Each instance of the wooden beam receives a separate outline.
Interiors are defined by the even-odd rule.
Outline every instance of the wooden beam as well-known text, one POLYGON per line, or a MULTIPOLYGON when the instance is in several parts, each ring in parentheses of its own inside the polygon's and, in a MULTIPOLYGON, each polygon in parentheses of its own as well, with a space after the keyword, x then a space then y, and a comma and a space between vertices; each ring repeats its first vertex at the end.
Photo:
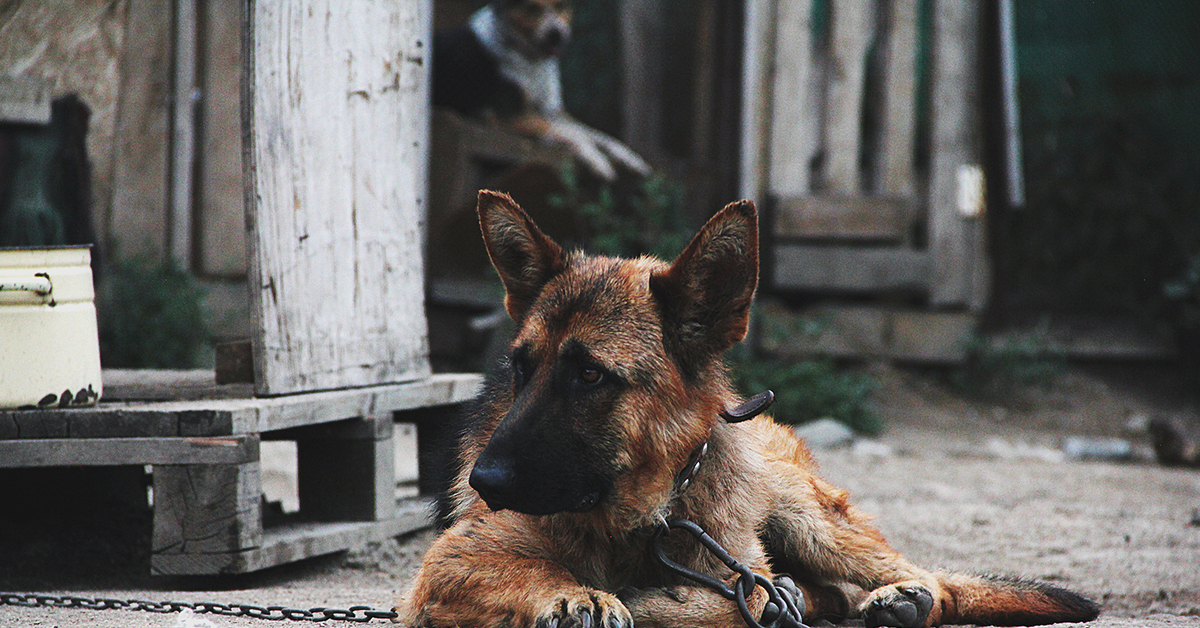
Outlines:
POLYGON ((774 234, 777 238, 833 241, 872 242, 898 244, 906 239, 911 211, 907 199, 860 196, 831 197, 830 196, 780 198, 774 206, 774 234))
POLYGON ((245 66, 241 47, 245 2, 200 2, 199 7, 200 39, 198 53, 198 82, 203 90, 198 116, 196 202, 196 270, 207 277, 244 278, 248 269, 246 219, 242 156, 241 99, 240 78, 245 66))
POLYGON ((320 521, 378 521, 388 518, 395 507, 396 476, 393 432, 394 423, 389 415, 383 418, 352 422, 346 432, 352 438, 339 438, 340 434, 327 434, 319 437, 297 439, 298 468, 300 508, 306 519, 320 521), (380 438, 354 437, 354 423, 370 423, 380 438))
POLYGON ((439 374, 417 382, 283 396, 274 398, 208 399, 135 403, 102 403, 96 407, 63 409, 48 411, 0 410, 0 434, 16 434, 15 438, 87 438, 137 436, 149 433, 166 436, 216 436, 260 433, 308 425, 465 402, 477 396, 483 378, 476 374, 439 374))
POLYGON ((242 435, 225 437, 169 438, 24 439, 0 441, 0 468, 59 466, 91 466, 189 464, 234 464, 258 460, 258 435, 242 435))
POLYGON ((929 287, 930 259, 926 252, 903 248, 892 248, 778 244, 774 250, 775 260, 774 267, 770 269, 773 288, 787 290, 866 292, 891 291, 924 291, 929 287))
POLYGON ((378 522, 292 523, 266 529, 258 547, 238 552, 191 554, 154 553, 151 558, 151 570, 154 575, 208 575, 245 573, 303 559, 346 550, 352 547, 405 534, 428 527, 431 523, 432 499, 403 500, 387 520, 378 522))

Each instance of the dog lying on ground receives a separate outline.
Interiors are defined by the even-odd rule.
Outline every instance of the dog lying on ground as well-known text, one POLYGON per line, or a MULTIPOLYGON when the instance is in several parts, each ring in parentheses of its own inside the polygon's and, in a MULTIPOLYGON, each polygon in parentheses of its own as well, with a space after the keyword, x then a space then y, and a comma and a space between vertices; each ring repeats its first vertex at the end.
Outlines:
MULTIPOLYGON (((461 442, 461 466, 451 493, 453 525, 431 545, 413 585, 398 607, 402 624, 421 627, 494 626, 641 628, 655 626, 736 628, 744 623, 735 605, 716 592, 676 576, 653 557, 652 542, 665 517, 684 517, 696 523, 734 556, 769 581, 788 573, 798 585, 806 620, 845 617, 850 605, 839 584, 850 583, 869 592, 857 607, 867 626, 914 628, 950 623, 1021 625, 1090 620, 1099 614, 1094 603, 1062 588, 1017 579, 926 571, 899 555, 849 502, 847 493, 818 477, 812 455, 790 430, 762 416, 738 424, 721 420, 738 401, 721 361, 722 353, 745 336, 758 272, 757 216, 751 201, 730 204, 710 220, 671 265, 649 257, 627 260, 567 252, 547 237, 508 196, 481 191, 477 208, 487 250, 506 290, 505 308, 518 327, 505 365, 491 377, 461 442)), ((670 533, 662 544, 671 560, 732 585, 738 575, 684 533, 670 533)), ((762 616, 768 595, 764 586, 747 598, 749 613, 762 616)))
POLYGON ((452 109, 464 116, 483 119, 494 118, 520 133, 534 137, 566 144, 587 168, 606 181, 616 179, 618 166, 644 176, 650 173, 650 167, 634 152, 617 140, 574 119, 566 113, 563 103, 558 58, 571 36, 571 10, 565 0, 493 0, 474 14, 466 25, 438 32, 434 38, 433 105, 452 109))

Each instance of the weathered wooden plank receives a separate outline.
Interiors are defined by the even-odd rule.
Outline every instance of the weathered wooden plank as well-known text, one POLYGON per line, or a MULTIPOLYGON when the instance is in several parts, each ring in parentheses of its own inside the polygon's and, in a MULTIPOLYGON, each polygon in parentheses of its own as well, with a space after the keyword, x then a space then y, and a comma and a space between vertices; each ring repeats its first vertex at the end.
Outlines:
POLYGON ((917 0, 889 0, 886 13, 889 17, 885 38, 886 44, 884 79, 883 108, 879 162, 879 193, 888 196, 911 197, 914 192, 915 99, 916 87, 915 57, 917 33, 917 0))
POLYGON ((811 170, 814 157, 822 150, 823 138, 822 128, 825 97, 826 56, 822 42, 813 42, 812 0, 779 0, 776 6, 774 45, 774 71, 772 85, 769 151, 769 171, 768 192, 784 196, 799 196, 812 194, 811 170))
POLYGON ((874 32, 874 2, 831 2, 833 11, 828 107, 828 123, 825 131, 826 165, 822 179, 824 192, 839 194, 855 194, 862 191, 860 166, 861 126, 867 55, 874 32))
POLYGON ((145 0, 128 6, 122 58, 120 101, 116 123, 112 204, 108 228, 110 249, 120 260, 141 256, 161 261, 167 244, 166 208, 168 199, 167 184, 168 180, 171 85, 171 0, 145 0))
POLYGON ((253 2, 250 13, 249 93, 243 118, 249 130, 247 171, 253 228, 251 277, 255 319, 256 391, 268 395, 411 380, 430 374, 423 303, 422 218, 425 189, 425 145, 428 128, 427 86, 429 2, 342 3, 329 0, 291 0, 284 2, 253 2))
POLYGON ((782 239, 834 240, 846 241, 898 243, 905 241, 911 212, 908 202, 901 198, 870 197, 864 196, 830 197, 819 196, 783 198, 776 201, 774 208, 774 235, 782 239))
POLYGON ((402 501, 387 520, 376 522, 321 523, 295 523, 267 529, 259 547, 240 552, 208 554, 154 554, 151 558, 151 570, 154 575, 208 575, 246 573, 308 558, 345 550, 369 542, 390 538, 425 528, 431 525, 432 501, 422 498, 402 501))
POLYGON ((803 321, 820 331, 809 335, 763 336, 763 349, 774 355, 801 357, 820 355, 839 357, 874 357, 907 361, 946 364, 961 363, 966 357, 965 348, 978 323, 978 316, 965 312, 928 312, 877 306, 820 305, 794 314, 773 313, 774 316, 787 316, 803 321))
POLYGON ((66 414, 69 438, 158 437, 179 437, 179 418, 176 413, 160 412, 127 412, 119 410, 106 412, 66 414))
POLYGON ((218 464, 156 465, 153 470, 154 512, 152 548, 153 554, 208 554, 234 552, 261 546, 263 540, 260 469, 257 462, 239 464, 218 464))
POLYGON ((929 273, 929 258, 926 252, 903 248, 890 248, 785 244, 775 246, 775 264, 773 274, 774 287, 781 289, 807 290, 848 291, 856 292, 898 290, 922 291, 927 288, 929 273))
POLYGON ((201 35, 198 52, 199 76, 203 91, 199 126, 196 198, 197 255, 196 265, 206 276, 229 277, 244 277, 248 267, 247 257, 245 204, 242 156, 241 93, 240 77, 244 67, 241 44, 245 2, 201 2, 198 7, 200 13, 201 35))
POLYGON ((480 376, 471 374, 437 374, 426 380, 404 384, 335 391, 327 391, 277 398, 255 400, 255 407, 259 410, 255 426, 235 425, 235 431, 260 432, 364 416, 381 416, 385 413, 463 402, 477 395, 482 380, 480 376))
POLYGON ((59 409, 44 411, 0 411, 0 420, 12 421, 23 438, 71 438, 69 426, 89 421, 87 437, 124 436, 122 422, 128 425, 140 414, 173 416, 178 422, 178 436, 216 436, 265 432, 365 416, 383 416, 388 413, 465 402, 478 394, 483 378, 477 374, 438 374, 426 379, 414 382, 265 398, 221 399, 147 402, 141 403, 102 403, 96 407, 59 409))
POLYGON ((7 414, 16 422, 18 438, 64 438, 69 436, 69 425, 65 414, 49 410, 29 410, 25 411, 12 411, 7 414))
POLYGON ((259 440, 257 435, 199 438, 110 438, 78 439, 64 438, 0 440, 0 467, 87 466, 186 464, 234 464, 258 460, 258 448, 259 440))
POLYGON ((930 225, 930 249, 933 255, 932 302, 940 306, 954 305, 981 308, 987 295, 987 265, 984 248, 984 221, 964 216, 957 207, 959 167, 980 163, 978 69, 978 32, 982 9, 981 0, 966 0, 962 2, 940 2, 935 4, 932 68, 931 114, 932 118, 932 156, 929 205, 930 225))

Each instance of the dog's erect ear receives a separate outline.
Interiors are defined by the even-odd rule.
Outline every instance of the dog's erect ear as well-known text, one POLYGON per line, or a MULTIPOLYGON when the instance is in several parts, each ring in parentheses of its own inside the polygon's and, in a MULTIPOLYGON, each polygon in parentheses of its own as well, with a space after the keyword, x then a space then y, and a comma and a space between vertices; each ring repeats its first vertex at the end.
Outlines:
POLYGON ((650 287, 660 304, 664 320, 664 342, 685 370, 698 369, 714 357, 745 337, 748 328, 750 309, 758 278, 758 237, 757 214, 752 201, 746 200, 730 204, 710 219, 666 272, 651 276, 650 287))
POLYGON ((479 192, 477 209, 484 241, 490 258, 502 281, 506 291, 505 307, 513 321, 520 321, 547 282, 566 267, 566 258, 562 248, 541 232, 531 219, 508 195, 484 190, 479 192))

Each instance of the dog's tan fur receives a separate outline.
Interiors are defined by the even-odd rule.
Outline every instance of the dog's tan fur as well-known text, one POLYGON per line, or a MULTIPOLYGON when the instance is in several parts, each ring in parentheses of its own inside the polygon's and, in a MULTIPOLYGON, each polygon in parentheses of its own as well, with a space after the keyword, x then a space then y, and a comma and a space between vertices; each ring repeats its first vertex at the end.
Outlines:
MULTIPOLYGON (((512 346, 531 353, 532 374, 515 372, 516 384, 501 379, 485 396, 477 427, 468 433, 461 451, 462 467, 453 491, 456 522, 433 544, 413 585, 399 606, 402 624, 417 626, 592 626, 613 627, 688 626, 734 628, 744 624, 732 602, 669 573, 651 558, 650 541, 659 517, 670 514, 694 520, 741 561, 768 578, 784 570, 796 579, 807 603, 806 619, 844 616, 849 607, 838 585, 848 582, 869 592, 859 606, 869 625, 928 626, 950 623, 1032 624, 1092 619, 1098 611, 1092 603, 1062 589, 1016 580, 926 571, 899 555, 849 502, 847 493, 820 478, 811 454, 790 430, 762 417, 734 425, 721 421, 718 414, 738 401, 719 356, 745 335, 758 271, 757 219, 752 202, 733 203, 711 219, 672 265, 647 257, 627 261, 565 252, 544 235, 507 196, 482 192, 478 208, 488 249, 508 292, 506 306, 519 328, 512 346), (565 346, 585 346, 594 367, 615 382, 597 407, 563 415, 568 430, 603 444, 612 484, 593 508, 540 515, 490 509, 471 486, 472 469, 499 428, 533 402, 555 393, 565 346), (710 449, 686 491, 674 491, 675 476, 704 441, 710 449), (924 614, 921 599, 932 602, 924 614)), ((667 537, 667 553, 677 562, 732 582, 734 574, 682 533, 667 537)), ((758 588, 749 603, 757 617, 765 603, 765 592, 758 588)))

